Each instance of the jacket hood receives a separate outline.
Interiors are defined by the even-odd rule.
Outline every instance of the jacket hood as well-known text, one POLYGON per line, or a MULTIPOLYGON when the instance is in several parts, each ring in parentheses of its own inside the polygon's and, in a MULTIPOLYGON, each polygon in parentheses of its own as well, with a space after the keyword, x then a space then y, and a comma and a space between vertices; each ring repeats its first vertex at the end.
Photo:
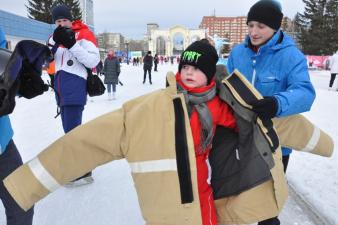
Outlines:
POLYGON ((85 24, 80 20, 77 20, 73 22, 72 24, 72 28, 75 32, 76 31, 83 29, 88 29, 87 25, 85 24))
MULTIPOLYGON (((278 50, 291 46, 295 46, 295 44, 293 40, 286 34, 280 30, 278 30, 267 43, 266 43, 259 48, 261 52, 264 51, 271 49, 272 50, 278 50)), ((251 45, 249 35, 247 35, 245 39, 245 47, 249 47, 251 45)))

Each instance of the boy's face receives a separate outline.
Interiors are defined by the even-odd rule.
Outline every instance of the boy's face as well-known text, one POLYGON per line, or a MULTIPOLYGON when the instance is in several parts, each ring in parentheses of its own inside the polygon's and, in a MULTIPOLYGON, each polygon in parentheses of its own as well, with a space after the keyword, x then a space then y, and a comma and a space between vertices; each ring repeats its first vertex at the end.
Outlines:
POLYGON ((55 21, 55 25, 58 27, 59 26, 71 28, 72 26, 72 21, 71 21, 68 19, 59 19, 55 21))
POLYGON ((183 65, 180 73, 181 75, 181 79, 182 81, 187 87, 194 88, 205 86, 207 85, 207 78, 205 74, 200 70, 196 67, 189 65, 183 65))
POLYGON ((266 25, 265 24, 254 21, 250 21, 248 24, 248 32, 252 45, 259 47, 260 46, 264 44, 274 35, 275 31, 273 29, 266 25))

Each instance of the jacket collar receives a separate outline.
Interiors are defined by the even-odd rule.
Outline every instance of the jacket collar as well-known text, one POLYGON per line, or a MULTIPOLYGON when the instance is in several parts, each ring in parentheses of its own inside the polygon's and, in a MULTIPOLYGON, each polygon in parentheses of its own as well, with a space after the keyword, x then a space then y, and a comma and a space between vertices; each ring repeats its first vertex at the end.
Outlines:
MULTIPOLYGON (((280 30, 278 30, 267 43, 266 43, 259 48, 259 52, 264 52, 270 50, 276 51, 277 50, 282 49, 289 46, 295 45, 294 41, 287 35, 282 31, 280 30)), ((246 47, 251 48, 252 45, 251 44, 249 36, 247 35, 244 42, 245 46, 246 47)))

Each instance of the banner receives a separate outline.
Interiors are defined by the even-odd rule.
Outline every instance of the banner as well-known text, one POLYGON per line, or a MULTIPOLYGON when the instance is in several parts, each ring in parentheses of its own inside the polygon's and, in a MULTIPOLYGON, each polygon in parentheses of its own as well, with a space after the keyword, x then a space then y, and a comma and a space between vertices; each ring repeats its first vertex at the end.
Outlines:
POLYGON ((140 57, 138 58, 142 57, 142 51, 130 51, 129 54, 129 58, 135 58, 140 57))
POLYGON ((115 55, 118 57, 122 57, 122 58, 126 57, 126 51, 115 51, 115 55))
POLYGON ((308 63, 308 67, 312 68, 323 69, 328 69, 328 65, 329 61, 328 61, 330 56, 318 56, 312 55, 308 55, 306 56, 308 63))

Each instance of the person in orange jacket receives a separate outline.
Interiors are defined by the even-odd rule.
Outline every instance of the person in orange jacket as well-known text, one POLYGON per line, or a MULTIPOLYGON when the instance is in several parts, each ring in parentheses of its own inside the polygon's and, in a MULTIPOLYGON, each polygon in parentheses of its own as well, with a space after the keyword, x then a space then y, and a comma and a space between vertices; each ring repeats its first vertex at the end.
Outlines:
POLYGON ((51 61, 53 62, 50 62, 48 67, 47 70, 46 70, 50 78, 51 83, 51 87, 54 87, 54 83, 55 67, 55 61, 51 61))

